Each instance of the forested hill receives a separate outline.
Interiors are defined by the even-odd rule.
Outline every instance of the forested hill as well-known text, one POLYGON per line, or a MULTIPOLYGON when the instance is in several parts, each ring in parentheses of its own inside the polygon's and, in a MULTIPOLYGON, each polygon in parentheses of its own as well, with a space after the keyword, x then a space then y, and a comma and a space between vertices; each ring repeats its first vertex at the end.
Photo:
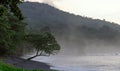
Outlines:
POLYGON ((91 39, 97 39, 109 41, 107 40, 113 40, 120 37, 120 26, 118 24, 111 22, 106 21, 104 20, 94 19, 87 17, 85 17, 77 15, 71 14, 67 12, 62 11, 58 9, 47 4, 40 3, 34 2, 25 2, 21 5, 20 6, 20 10, 21 8, 22 12, 25 17, 28 24, 29 29, 33 31, 37 30, 38 31, 39 31, 44 28, 45 30, 45 28, 50 30, 56 37, 66 38, 67 40, 71 39, 72 40, 76 40, 76 39, 78 40, 82 38, 83 40, 83 38, 88 39, 86 38, 91 39))

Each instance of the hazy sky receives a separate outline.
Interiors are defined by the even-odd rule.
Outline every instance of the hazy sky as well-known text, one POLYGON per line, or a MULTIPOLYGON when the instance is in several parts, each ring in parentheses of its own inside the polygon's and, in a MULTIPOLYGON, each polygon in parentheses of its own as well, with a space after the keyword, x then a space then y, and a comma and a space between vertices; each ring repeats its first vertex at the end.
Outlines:
POLYGON ((109 21, 119 23, 120 25, 120 0, 28 0, 31 1, 36 1, 48 3, 62 10, 72 13, 79 15, 86 16, 94 18, 105 19, 109 21))

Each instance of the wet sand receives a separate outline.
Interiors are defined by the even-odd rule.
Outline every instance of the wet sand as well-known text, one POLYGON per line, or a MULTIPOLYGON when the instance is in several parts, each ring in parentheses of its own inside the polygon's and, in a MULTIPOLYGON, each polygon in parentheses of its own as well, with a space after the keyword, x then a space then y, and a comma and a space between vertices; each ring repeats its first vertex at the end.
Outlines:
POLYGON ((40 62, 34 61, 25 61, 25 59, 14 57, 10 57, 6 59, 5 58, 4 62, 14 66, 18 68, 21 68, 31 70, 37 70, 42 69, 40 70, 50 71, 50 65, 40 62))

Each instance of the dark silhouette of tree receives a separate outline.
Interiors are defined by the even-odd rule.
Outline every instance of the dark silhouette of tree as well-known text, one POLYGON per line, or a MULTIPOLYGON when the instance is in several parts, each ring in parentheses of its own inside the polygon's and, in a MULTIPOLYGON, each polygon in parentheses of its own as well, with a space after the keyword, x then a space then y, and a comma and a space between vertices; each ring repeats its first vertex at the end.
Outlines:
POLYGON ((35 34, 30 34, 25 36, 27 37, 25 37, 27 42, 28 42, 33 45, 34 49, 36 50, 36 54, 32 57, 31 57, 26 60, 30 60, 38 56, 49 56, 50 54, 54 54, 53 55, 57 53, 60 49, 60 46, 59 45, 52 34, 48 32, 43 32, 45 33, 35 34))
MULTIPOLYGON (((0 54, 2 55, 6 54, 6 55, 10 54, 14 55, 16 53, 21 51, 17 50, 19 51, 15 51, 19 48, 17 46, 18 44, 21 45, 23 41, 27 41, 33 44, 35 49, 36 49, 37 53, 36 52, 36 56, 40 56, 45 54, 46 55, 50 54, 54 54, 56 50, 57 51, 60 50, 60 46, 58 45, 56 40, 55 40, 54 36, 46 31, 45 33, 40 33, 39 35, 37 34, 26 34, 25 32, 25 28, 26 24, 22 21, 23 19, 23 17, 20 10, 19 9, 17 5, 21 3, 24 0, 1 0, 0 3, 0 54)), ((22 49, 21 47, 20 49, 22 49)))

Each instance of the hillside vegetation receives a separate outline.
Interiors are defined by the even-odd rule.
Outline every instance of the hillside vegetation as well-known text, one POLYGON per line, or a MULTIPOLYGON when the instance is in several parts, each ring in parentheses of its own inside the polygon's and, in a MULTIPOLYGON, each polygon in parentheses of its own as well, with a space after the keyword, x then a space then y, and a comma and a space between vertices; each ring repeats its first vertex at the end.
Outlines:
POLYGON ((27 26, 27 30, 29 30, 29 32, 33 32, 48 31, 50 32, 55 36, 57 40, 60 44, 62 48, 63 54, 73 55, 72 54, 80 55, 80 54, 88 52, 87 50, 89 50, 91 52, 96 52, 94 51, 95 49, 97 53, 98 52, 102 53, 107 52, 119 52, 120 36, 120 25, 117 24, 117 23, 106 21, 105 19, 101 20, 99 19, 95 19, 88 17, 77 15, 72 14, 58 9, 47 4, 40 3, 34 2, 24 2, 24 3, 20 5, 20 8, 24 16, 25 16, 25 20, 28 24, 27 26), (76 51, 73 52, 73 50, 78 50, 76 51), (72 53, 68 53, 72 51, 73 53, 72 53))
POLYGON ((94 19, 88 17, 84 17, 79 15, 75 15, 67 12, 62 11, 54 7, 50 6, 46 4, 34 2, 24 2, 24 3, 20 5, 20 8, 22 12, 25 17, 25 21, 28 23, 27 28, 29 28, 30 31, 38 31, 38 32, 46 28, 46 29, 50 28, 48 29, 53 33, 54 33, 55 36, 61 38, 69 38, 67 39, 71 38, 72 35, 76 37, 77 39, 80 38, 80 39, 82 38, 86 38, 99 39, 107 41, 116 39, 117 38, 120 36, 120 27, 117 23, 105 21, 106 20, 94 19))

